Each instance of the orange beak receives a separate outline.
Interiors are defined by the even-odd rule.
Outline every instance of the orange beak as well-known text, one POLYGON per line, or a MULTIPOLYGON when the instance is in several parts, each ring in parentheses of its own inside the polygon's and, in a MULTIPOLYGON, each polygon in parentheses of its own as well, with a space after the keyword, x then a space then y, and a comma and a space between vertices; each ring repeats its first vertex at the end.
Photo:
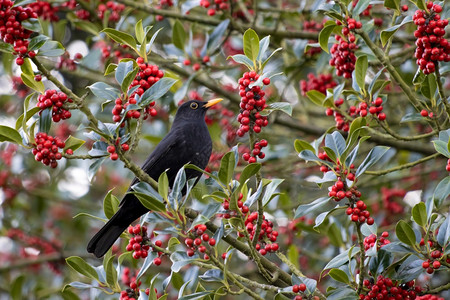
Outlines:
POLYGON ((222 101, 224 99, 220 98, 215 98, 217 99, 213 99, 206 102, 207 103, 203 105, 203 107, 208 108, 222 101))

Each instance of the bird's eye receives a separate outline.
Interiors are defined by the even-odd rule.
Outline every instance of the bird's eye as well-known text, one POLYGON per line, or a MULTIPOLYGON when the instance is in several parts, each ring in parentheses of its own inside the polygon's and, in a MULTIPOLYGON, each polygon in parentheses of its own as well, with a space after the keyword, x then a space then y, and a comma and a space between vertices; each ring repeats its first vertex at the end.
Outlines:
POLYGON ((197 109, 198 108, 198 104, 195 102, 194 102, 190 104, 190 107, 193 109, 197 109))

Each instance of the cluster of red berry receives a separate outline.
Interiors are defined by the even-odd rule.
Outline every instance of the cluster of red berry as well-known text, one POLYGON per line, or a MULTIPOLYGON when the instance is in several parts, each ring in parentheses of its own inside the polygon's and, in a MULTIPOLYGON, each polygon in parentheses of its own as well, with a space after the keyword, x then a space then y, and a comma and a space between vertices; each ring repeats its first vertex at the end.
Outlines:
MULTIPOLYGON (((121 120, 121 116, 122 110, 126 109, 129 104, 137 104, 136 95, 140 96, 155 83, 164 76, 163 70, 159 70, 158 66, 145 63, 143 58, 139 57, 136 60, 140 69, 130 86, 132 88, 139 85, 139 88, 128 98, 122 99, 118 97, 115 101, 115 106, 112 111, 113 117, 113 122, 118 122, 121 120)), ((150 116, 156 116, 158 111, 153 107, 156 104, 153 100, 144 110, 144 119, 146 119, 150 116)), ((132 118, 139 119, 142 113, 138 110, 130 110, 126 112, 125 117, 128 119, 132 118)))
MULTIPOLYGON (((369 113, 377 117, 380 121, 384 121, 386 119, 386 115, 383 111, 383 105, 382 107, 383 100, 379 97, 372 101, 370 106, 365 102, 360 102, 357 107, 353 105, 346 110, 350 117, 357 117, 358 115, 362 117, 366 117, 369 113)), ((336 124, 336 127, 338 130, 349 131, 350 125, 350 121, 346 119, 347 118, 338 111, 330 107, 326 109, 326 116, 334 116, 336 124)), ((344 103, 344 99, 340 98, 334 101, 336 108, 338 108, 344 103)))
POLYGON ((378 300, 399 299, 416 299, 417 294, 423 290, 419 287, 414 287, 415 284, 413 280, 406 283, 401 284, 397 281, 394 281, 389 278, 386 278, 381 275, 379 275, 375 284, 373 279, 369 280, 364 280, 364 285, 369 291, 365 293, 359 295, 359 299, 364 300, 372 300, 380 299, 378 300))
POLYGON ((378 250, 385 245, 389 244, 391 242, 386 238, 389 237, 389 233, 385 231, 385 232, 382 233, 380 238, 378 240, 377 237, 375 234, 371 234, 370 236, 364 238, 364 247, 366 251, 373 247, 376 244, 378 250))
MULTIPOLYGON (((430 274, 434 273, 434 270, 436 270, 440 268, 441 267, 441 263, 440 260, 443 256, 443 253, 439 250, 435 250, 430 253, 431 258, 427 260, 422 263, 422 267, 425 269, 428 274, 430 274)), ((449 262, 450 260, 448 257, 446 261, 449 262)))
MULTIPOLYGON (((157 9, 166 9, 173 6, 174 4, 172 0, 159 0, 159 4, 158 4, 154 7, 157 9)), ((156 21, 160 22, 161 21, 165 18, 164 17, 160 15, 156 15, 155 17, 156 21)))
POLYGON ((202 245, 202 242, 208 243, 212 248, 216 243, 216 239, 212 238, 206 233, 207 227, 203 224, 199 224, 194 226, 193 230, 191 232, 195 239, 189 238, 185 238, 185 244, 188 248, 186 252, 189 257, 194 256, 196 250, 200 251, 199 252, 204 254, 203 259, 208 260, 210 259, 207 253, 205 253, 207 249, 206 246, 202 245))
POLYGON ((422 117, 427 118, 427 117, 432 118, 434 117, 434 113, 432 112, 428 112, 427 110, 423 109, 420 113, 422 117))
MULTIPOLYGON (((162 252, 158 252, 158 257, 154 258, 153 263, 157 266, 159 266, 162 262, 161 258, 162 252)), ((160 247, 164 246, 163 245, 161 240, 157 240, 154 242, 155 246, 160 247)))
MULTIPOLYGON (((302 284, 297 285, 293 285, 292 290, 292 292, 297 294, 297 293, 301 292, 302 293, 306 291, 306 285, 302 283, 302 284)), ((301 295, 295 295, 297 296, 293 299, 296 300, 301 300, 303 299, 301 295)))
POLYGON ((201 0, 200 2, 200 6, 201 6, 208 9, 207 12, 207 13, 209 16, 213 16, 217 13, 216 12, 221 10, 223 11, 228 9, 229 7, 228 0, 214 0, 210 2, 209 0, 201 0), (212 5, 213 7, 210 6, 212 5))
POLYGON ((311 90, 316 90, 324 94, 326 94, 326 90, 330 88, 334 88, 338 84, 333 79, 331 74, 320 74, 316 77, 313 73, 309 73, 307 76, 307 80, 301 80, 300 83, 300 88, 302 92, 302 95, 306 95, 307 92, 311 90))
MULTIPOLYGON (((244 136, 246 132, 252 131, 256 133, 260 133, 262 127, 268 126, 268 121, 267 117, 260 114, 260 111, 267 107, 265 97, 264 99, 265 93, 259 85, 254 84, 259 78, 261 76, 254 71, 249 72, 245 72, 242 78, 239 79, 239 94, 241 98, 240 107, 241 111, 237 118, 240 126, 236 133, 240 137, 244 136)), ((270 78, 264 78, 261 82, 265 85, 270 85, 270 78)))
MULTIPOLYGON (((110 146, 107 147, 107 152, 110 153, 110 159, 114 161, 118 159, 119 157, 117 152, 116 147, 118 147, 120 143, 120 139, 119 137, 116 141, 115 146, 110 145, 110 146)), ((122 150, 123 151, 125 152, 129 150, 129 145, 126 143, 122 143, 120 146, 122 150)))
POLYGON ((126 267, 125 267, 122 274, 121 279, 124 284, 130 287, 130 288, 120 292, 120 300, 136 300, 139 298, 138 295, 138 288, 141 284, 141 280, 137 283, 136 284, 136 279, 137 271, 134 276, 131 276, 131 272, 130 268, 126 267))
POLYGON ((66 94, 62 92, 58 92, 55 90, 46 90, 44 94, 39 95, 37 105, 42 111, 48 108, 52 108, 52 120, 56 122, 67 119, 71 117, 71 112, 63 107, 64 103, 69 102, 71 103, 72 101, 66 94))
POLYGON ((450 159, 448 159, 446 167, 446 171, 450 172, 450 159))
POLYGON ((36 1, 27 5, 27 7, 31 8, 38 16, 44 20, 47 20, 52 22, 56 22, 60 19, 57 15, 59 8, 56 6, 54 6, 50 3, 45 1, 39 0, 36 1))
POLYGON ((97 9, 97 14, 99 18, 103 20, 107 11, 109 12, 108 22, 118 22, 120 19, 121 14, 125 8, 125 4, 116 3, 112 1, 109 1, 105 3, 107 4, 100 3, 97 9))
POLYGON ((26 29, 22 26, 22 22, 31 18, 38 18, 37 14, 29 7, 25 8, 21 6, 17 6, 13 7, 14 2, 10 0, 0 0, 0 39, 9 44, 13 45, 15 55, 19 55, 16 59, 16 65, 23 65, 25 56, 34 57, 36 52, 28 51, 28 47, 29 43, 28 39, 32 33, 32 31, 26 29))
MULTIPOLYGON (((333 169, 333 170, 338 176, 337 180, 333 186, 331 186, 328 196, 338 202, 346 198, 349 200, 348 207, 345 213, 350 216, 353 222, 366 223, 371 226, 374 222, 374 218, 370 217, 370 213, 367 209, 367 205, 360 199, 361 193, 356 186, 348 187, 346 183, 345 178, 356 183, 355 173, 354 172, 355 167, 352 163, 349 167, 349 170, 346 169, 342 170, 339 159, 333 169)), ((333 162, 325 152, 319 152, 317 156, 320 159, 326 161, 333 162)), ((320 171, 325 173, 331 170, 326 164, 321 164, 320 171)))
POLYGON ((249 163, 255 163, 257 160, 257 158, 263 159, 265 157, 265 153, 263 151, 262 153, 262 148, 267 147, 268 143, 267 140, 262 139, 262 140, 255 142, 253 146, 253 151, 252 149, 251 153, 247 152, 243 153, 242 158, 249 163))
MULTIPOLYGON (((319 23, 313 20, 307 21, 309 20, 305 20, 303 23, 303 30, 307 32, 315 32, 317 33, 321 31, 325 22, 325 20, 321 23, 319 23)), ((312 57, 317 54, 321 53, 322 49, 319 47, 311 47, 304 53, 306 57, 312 57)), ((317 40, 309 40, 308 43, 317 43, 317 40)))
MULTIPOLYGON (((371 216, 370 218, 370 213, 367 209, 367 205, 361 200, 357 200, 355 205, 352 200, 347 209, 346 212, 347 215, 351 216, 351 220, 354 222, 364 223, 365 222, 369 225, 370 225, 374 224, 374 220, 371 216)), ((354 195, 361 195, 361 194, 358 190, 354 189, 349 191, 350 192, 354 195)))
MULTIPOLYGON (((121 278, 122 282, 126 285, 130 287, 130 288, 120 292, 120 300, 136 300, 140 297, 138 296, 139 292, 138 288, 142 285, 140 280, 137 284, 136 281, 136 277, 138 273, 136 270, 135 276, 131 277, 130 278, 131 273, 130 269, 127 267, 125 267, 121 278)), ((146 288, 144 292, 145 292, 146 296, 150 294, 150 289, 146 288)), ((154 290, 156 294, 157 293, 157 289, 155 288, 154 290)), ((162 295, 157 295, 157 299, 158 298, 162 295)))
POLYGON ((127 244, 126 249, 128 251, 134 251, 132 255, 134 259, 145 258, 148 256, 148 252, 151 247, 146 243, 150 240, 147 236, 147 226, 141 226, 138 224, 134 226, 129 226, 128 231, 129 235, 130 234, 134 236, 129 240, 128 246, 127 244))
MULTIPOLYGON (((329 62, 330 65, 336 68, 336 76, 342 76, 345 78, 351 78, 353 71, 355 67, 356 57, 354 52, 357 48, 355 41, 355 36, 349 32, 355 29, 359 29, 362 27, 362 23, 351 18, 346 18, 346 24, 342 29, 342 33, 343 37, 339 35, 335 35, 335 38, 338 43, 333 45, 330 51, 332 57, 329 62)), ((336 20, 337 25, 342 25, 342 21, 336 20)))
MULTIPOLYGON (((244 215, 248 214, 249 210, 249 207, 244 205, 243 200, 242 202, 243 195, 241 192, 238 199, 237 205, 243 215, 244 215)), ((231 211, 221 214, 217 214, 218 217, 222 217, 226 219, 228 219, 232 217, 232 216, 236 216, 238 215, 236 211, 231 211)), ((224 199, 222 206, 225 211, 229 211, 229 199, 224 199)), ((239 233, 239 236, 241 237, 245 236, 241 233, 239 233)))
POLYGON ((427 4, 428 11, 417 10, 413 17, 414 23, 418 26, 414 34, 417 39, 416 43, 417 47, 415 52, 416 62, 425 75, 434 72, 439 61, 443 61, 447 62, 450 61, 450 43, 444 38, 445 32, 445 28, 448 24, 448 19, 441 19, 440 13, 442 12, 442 7, 430 1, 427 4))
POLYGON ((57 168, 57 160, 60 160, 62 158, 62 154, 57 150, 65 148, 65 143, 58 138, 57 137, 53 137, 42 132, 38 132, 35 137, 36 144, 32 150, 33 155, 35 155, 35 161, 41 161, 44 165, 49 165, 53 168, 57 168))
MULTIPOLYGON (((346 119, 344 115, 343 115, 337 110, 332 109, 334 108, 328 107, 325 112, 327 116, 334 116, 337 130, 342 130, 346 132, 348 132, 350 127, 350 121, 346 119)), ((342 98, 338 98, 338 99, 334 101, 336 108, 338 108, 344 103, 344 99, 342 98)), ((349 112, 350 116, 355 116, 355 111, 351 108, 354 106, 350 107, 349 112)))
MULTIPOLYGON (((257 212, 253 212, 246 218, 245 223, 246 229, 250 236, 250 239, 253 240, 255 234, 258 234, 258 242, 255 247, 261 255, 265 255, 270 252, 276 252, 279 248, 278 242, 276 243, 278 235, 279 235, 278 231, 273 230, 274 223, 266 219, 263 214, 263 221, 261 225, 261 229, 259 233, 256 233, 258 214, 257 212)), ((242 234, 238 235, 242 237, 242 234)))
MULTIPOLYGON (((135 288, 129 288, 125 290, 120 292, 120 295, 119 300, 135 300, 139 299, 138 290, 138 285, 134 282, 133 281, 130 285, 130 287, 132 286, 135 288)), ((141 283, 140 281, 139 283, 141 283)))

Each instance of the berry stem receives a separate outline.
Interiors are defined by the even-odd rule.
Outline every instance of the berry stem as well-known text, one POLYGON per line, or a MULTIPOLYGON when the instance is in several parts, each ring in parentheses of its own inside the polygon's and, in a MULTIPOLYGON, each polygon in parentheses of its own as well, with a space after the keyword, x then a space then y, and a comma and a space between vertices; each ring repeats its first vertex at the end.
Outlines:
POLYGON ((443 291, 449 290, 450 288, 450 283, 447 283, 447 284, 439 286, 433 289, 428 290, 427 293, 430 294, 437 294, 443 291))
POLYGON ((364 286, 363 283, 366 274, 365 270, 365 266, 364 262, 366 257, 364 243, 364 238, 362 234, 361 229, 362 223, 357 223, 356 226, 357 233, 360 250, 359 272, 359 279, 357 291, 357 294, 361 294, 362 291, 364 286))
POLYGON ((279 252, 276 253, 276 254, 279 259, 288 266, 291 271, 298 277, 306 277, 301 271, 301 270, 294 265, 283 253, 279 252))
POLYGON ((100 156, 82 155, 69 155, 65 153, 62 153, 62 156, 67 159, 79 159, 83 160, 92 159, 96 159, 100 158, 105 157, 104 155, 100 156))
MULTIPOLYGON (((252 248, 255 248, 256 244, 257 243, 263 220, 264 208, 262 201, 263 192, 257 199, 258 221, 257 219, 256 233, 253 238, 252 244, 252 248)), ((249 140, 252 148, 256 141, 256 134, 254 131, 250 131, 249 134, 249 140)), ((262 180, 262 176, 259 170, 255 175, 257 181, 255 186, 259 186, 262 180)))
MULTIPOLYGON (((260 300, 265 300, 252 290, 242 284, 241 282, 245 281, 237 274, 231 272, 228 270, 224 273, 227 277, 231 281, 244 292, 253 298, 260 300)), ((191 263, 200 267, 207 269, 215 269, 217 268, 209 264, 197 261, 192 261, 191 263)), ((214 256, 210 256, 211 262, 212 260, 217 267, 219 267, 223 272, 225 268, 224 265, 219 262, 214 256)), ((268 286, 264 285, 248 280, 247 280, 246 284, 252 285, 252 287, 263 288, 260 286, 268 286)), ((229 290, 227 291, 231 294, 241 294, 241 292, 236 292, 229 290)), ((276 288, 278 291, 278 287, 273 287, 276 288)), ((276 291, 272 288, 271 290, 276 291)))
POLYGON ((383 175, 397 171, 402 170, 413 167, 429 160, 431 160, 440 156, 440 153, 436 153, 431 155, 412 162, 395 167, 389 169, 378 171, 367 171, 363 173, 365 174, 378 176, 383 175))
POLYGON ((448 100, 445 95, 444 89, 442 84, 440 71, 439 68, 439 63, 436 63, 435 66, 435 73, 437 81, 438 88, 438 92, 442 102, 444 103, 444 106, 447 114, 447 118, 449 118, 450 120, 450 104, 448 101, 448 100))
POLYGON ((141 113, 139 118, 137 121, 135 132, 131 137, 131 141, 130 146, 131 146, 129 152, 132 153, 135 151, 139 143, 141 134, 142 134, 142 128, 145 114, 143 113, 141 113))

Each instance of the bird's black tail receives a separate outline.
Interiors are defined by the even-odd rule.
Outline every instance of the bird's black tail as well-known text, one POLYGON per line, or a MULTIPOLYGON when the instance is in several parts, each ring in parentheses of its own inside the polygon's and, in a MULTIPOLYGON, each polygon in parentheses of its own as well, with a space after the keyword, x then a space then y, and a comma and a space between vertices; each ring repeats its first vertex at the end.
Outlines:
POLYGON ((121 234, 133 220, 130 221, 130 223, 122 222, 120 215, 120 209, 95 235, 89 242, 87 247, 87 251, 94 254, 98 258, 102 257, 112 246, 121 234))
POLYGON ((113 216, 88 243, 87 250, 89 253, 93 253, 96 257, 100 258, 111 248, 114 243, 119 237, 124 230, 134 221, 148 210, 144 208, 135 197, 131 197, 135 199, 128 199, 131 205, 122 205, 119 209, 113 216))

